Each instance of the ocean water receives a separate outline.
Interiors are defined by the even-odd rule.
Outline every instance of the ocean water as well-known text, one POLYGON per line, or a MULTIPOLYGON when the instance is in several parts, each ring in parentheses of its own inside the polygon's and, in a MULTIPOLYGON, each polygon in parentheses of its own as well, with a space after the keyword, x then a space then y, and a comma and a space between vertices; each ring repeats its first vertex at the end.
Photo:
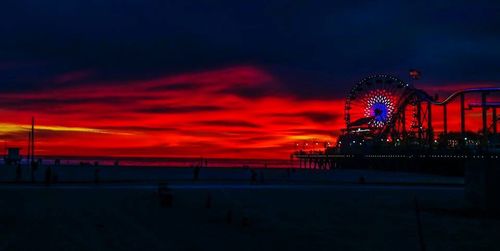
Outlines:
MULTIPOLYGON (((42 157, 42 164, 47 165, 54 164, 56 160, 59 160, 61 165, 78 165, 82 164, 87 165, 94 165, 96 162, 100 165, 107 166, 111 166, 118 162, 119 166, 152 167, 183 167, 190 168, 198 166, 217 168, 290 168, 298 167, 298 161, 288 159, 237 159, 215 158, 171 158, 127 157, 42 157)), ((23 160, 22 163, 26 164, 27 160, 23 160)))

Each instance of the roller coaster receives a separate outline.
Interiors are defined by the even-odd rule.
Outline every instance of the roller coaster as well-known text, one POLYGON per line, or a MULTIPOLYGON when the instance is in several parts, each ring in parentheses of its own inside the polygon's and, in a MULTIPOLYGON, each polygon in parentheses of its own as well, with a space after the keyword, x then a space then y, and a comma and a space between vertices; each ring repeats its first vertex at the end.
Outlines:
POLYGON ((463 176, 466 164, 479 159, 496 163, 500 162, 500 139, 497 129, 498 120, 497 109, 500 105, 500 87, 474 88, 457 91, 441 100, 428 94, 424 91, 415 87, 410 83, 389 75, 375 75, 363 79, 352 88, 346 98, 344 112, 345 125, 335 145, 325 143, 325 150, 313 150, 301 149, 294 152, 290 157, 299 159, 299 168, 311 168, 328 169, 338 167, 369 168, 431 172, 463 176), (474 116, 481 118, 481 129, 474 131, 472 126, 478 123, 466 123, 466 111, 474 110, 474 116), (449 130, 448 123, 449 117, 460 118, 458 131, 449 130), (433 114, 437 108, 442 109, 442 119, 439 123, 439 127, 434 127, 433 114), (465 103, 469 95, 480 98, 480 102, 465 103), (449 105, 458 100, 460 109, 450 109, 453 113, 448 112, 449 105), (477 114, 477 108, 482 111, 477 114))
POLYGON ((477 140, 478 146, 488 150, 494 148, 498 142, 497 122, 498 124, 497 109, 500 105, 497 101, 500 87, 466 89, 456 92, 441 101, 408 83, 390 75, 376 75, 365 78, 355 85, 347 96, 345 107, 345 120, 346 126, 338 140, 336 148, 346 152, 362 148, 365 152, 372 147, 378 147, 382 145, 419 147, 428 149, 450 140, 454 142, 450 146, 462 146, 466 144, 468 138, 477 140), (448 131, 448 105, 457 98, 460 102, 460 133, 448 131), (482 131, 477 133, 466 130, 466 122, 465 111, 480 107, 481 111, 482 131), (443 116, 442 123, 442 133, 436 138, 433 122, 433 107, 441 107, 443 116), (465 96, 470 94, 480 95, 482 101, 478 103, 470 103, 466 108, 465 101, 465 96), (491 119, 488 119, 488 112, 491 112, 491 119))

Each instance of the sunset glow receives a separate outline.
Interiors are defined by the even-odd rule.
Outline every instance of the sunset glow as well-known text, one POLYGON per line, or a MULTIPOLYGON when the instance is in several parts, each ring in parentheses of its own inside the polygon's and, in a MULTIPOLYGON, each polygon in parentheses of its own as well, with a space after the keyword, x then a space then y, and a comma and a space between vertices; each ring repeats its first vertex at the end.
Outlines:
MULTIPOLYGON (((47 91, 0 94, 2 108, 0 115, 8 120, 0 126, 2 137, 6 139, 7 145, 24 146, 27 141, 27 132, 31 116, 35 116, 37 121, 37 153, 45 155, 69 155, 164 156, 257 157, 267 158, 274 157, 287 158, 296 140, 315 138, 326 141, 333 139, 336 132, 342 125, 340 113, 333 108, 342 106, 342 100, 299 100, 282 88, 280 81, 264 71, 254 67, 242 66, 218 70, 176 75, 151 80, 103 85, 98 83, 47 91)), ((67 75, 56 80, 74 81, 67 75)))
MULTIPOLYGON (((260 68, 251 66, 237 66, 222 69, 171 75, 148 80, 106 83, 91 83, 32 92, 5 93, 0 95, 0 114, 5 120, 0 126, 1 137, 6 146, 25 147, 31 119, 34 115, 37 122, 37 153, 43 155, 100 156, 190 156, 252 158, 288 158, 296 143, 309 140, 324 142, 334 142, 344 124, 343 114, 344 100, 338 93, 332 93, 332 99, 301 98, 287 90, 286 85, 278 78, 260 68)), ((55 79, 58 83, 73 82, 86 77, 86 73, 69 73, 55 79)), ((456 116, 449 121, 450 130, 458 129, 458 120, 456 116)), ((477 114, 473 110, 469 115, 471 123, 478 124, 477 114)), ((440 111, 436 110, 433 115, 439 128, 440 111)), ((456 104, 449 108, 449 116, 458 108, 456 104)))

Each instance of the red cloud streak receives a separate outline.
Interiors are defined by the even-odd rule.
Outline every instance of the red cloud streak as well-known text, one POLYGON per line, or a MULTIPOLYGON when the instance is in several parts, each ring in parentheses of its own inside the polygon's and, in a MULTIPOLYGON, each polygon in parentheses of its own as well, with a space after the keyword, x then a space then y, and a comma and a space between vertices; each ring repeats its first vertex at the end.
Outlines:
MULTIPOLYGON (((25 148, 27 141, 27 128, 22 126, 28 124, 32 116, 36 117, 38 126, 46 126, 37 131, 37 154, 56 156, 191 156, 245 158, 288 158, 296 142, 307 139, 333 142, 344 124, 343 117, 344 100, 336 98, 329 100, 299 98, 288 92, 280 80, 260 68, 244 66, 211 71, 176 75, 144 81, 134 81, 123 83, 88 83, 43 91, 0 94, 0 115, 3 119, 0 125, 0 139, 8 146, 19 146, 25 148)), ((56 77, 54 83, 64 87, 64 82, 86 77, 88 71, 56 77)), ((449 108, 450 119, 449 130, 458 130, 458 106, 454 105, 449 108)), ((472 111, 467 114, 473 130, 479 129, 478 111, 472 111)), ((434 115, 438 132, 442 123, 440 109, 435 109, 434 115)), ((445 90, 454 89, 446 86, 445 90)))

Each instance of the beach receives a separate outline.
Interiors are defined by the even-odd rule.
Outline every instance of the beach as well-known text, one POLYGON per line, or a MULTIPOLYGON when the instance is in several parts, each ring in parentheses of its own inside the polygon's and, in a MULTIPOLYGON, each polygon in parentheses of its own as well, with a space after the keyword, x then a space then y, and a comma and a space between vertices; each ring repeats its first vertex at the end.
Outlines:
MULTIPOLYGON (((320 169, 276 168, 254 168, 246 166, 234 168, 200 167, 197 182, 212 183, 235 184, 258 183, 282 184, 287 183, 315 184, 330 183, 358 183, 361 176, 365 183, 378 184, 393 184, 456 185, 464 185, 464 177, 455 177, 443 176, 421 173, 400 172, 360 169, 336 169, 332 170, 320 169), (252 181, 252 175, 255 175, 255 181, 252 181)), ((95 166, 90 164, 84 165, 50 165, 46 164, 39 167, 34 173, 35 183, 44 183, 46 170, 50 166, 52 176, 56 176, 57 183, 67 184, 78 183, 94 183, 97 177, 100 183, 147 183, 156 184, 160 182, 180 183, 193 182, 195 167, 171 167, 149 166, 124 166, 102 165, 95 166)), ((16 167, 3 165, 0 169, 0 182, 7 183, 16 183, 16 167)), ((32 183, 31 169, 26 165, 22 165, 19 183, 32 183)))
POLYGON ((209 249, 224 250, 419 250, 415 198, 419 205, 423 239, 428 250, 494 250, 500 248, 500 243, 493 241, 500 232, 499 219, 491 216, 472 214, 464 198, 463 178, 361 170, 297 170, 289 174, 285 169, 261 169, 265 179, 252 182, 250 169, 202 169, 198 181, 193 181, 193 170, 184 168, 157 168, 60 166, 53 169, 58 173, 60 183, 48 185, 43 184, 43 167, 38 170, 34 184, 26 180, 16 183, 11 181, 15 174, 10 168, 2 168, 0 191, 0 250, 205 250, 209 249), (166 183, 173 201, 171 207, 165 207, 158 192, 158 183, 166 183), (94 168, 101 168, 99 183, 95 183, 94 168), (365 177, 360 183, 359 176, 365 177))

